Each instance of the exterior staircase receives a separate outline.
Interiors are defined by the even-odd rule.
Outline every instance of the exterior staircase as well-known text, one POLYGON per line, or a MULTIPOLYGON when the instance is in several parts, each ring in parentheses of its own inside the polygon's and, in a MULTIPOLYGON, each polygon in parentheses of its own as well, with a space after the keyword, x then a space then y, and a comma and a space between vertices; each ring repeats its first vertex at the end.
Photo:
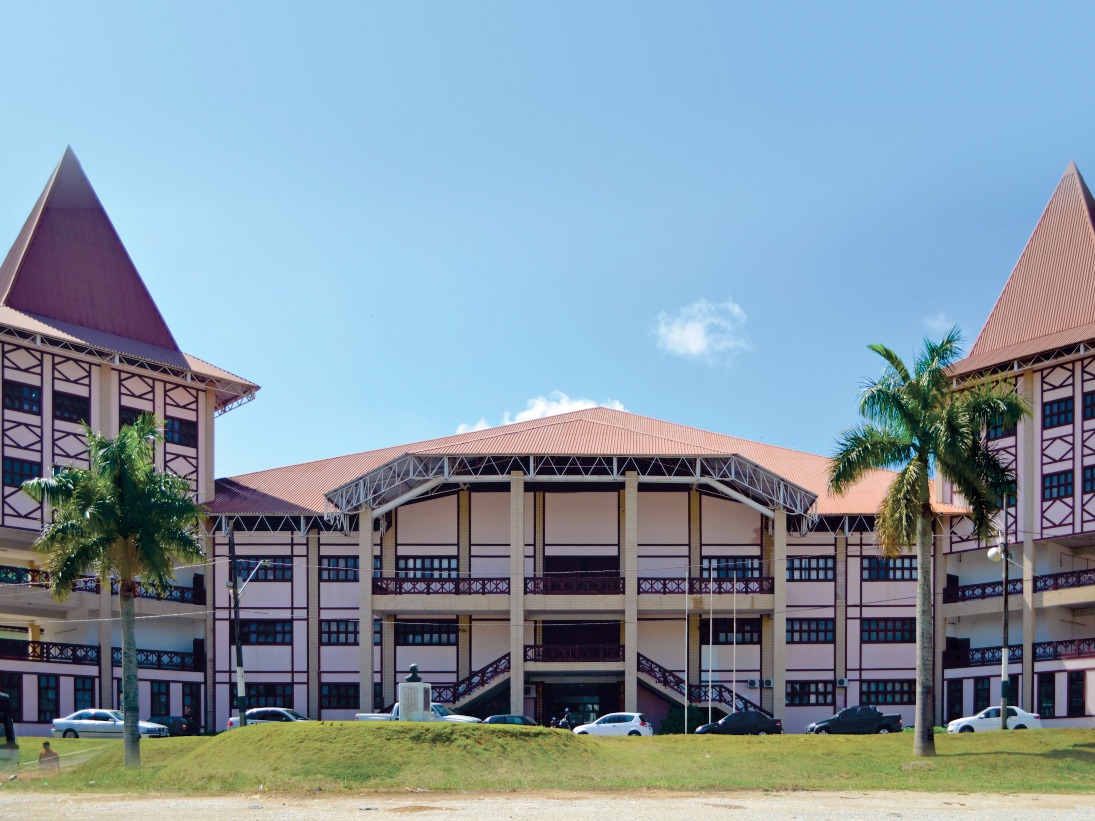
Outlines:
POLYGON ((437 685, 433 687, 433 700, 438 703, 464 708, 491 695, 510 679, 510 654, 507 653, 452 685, 437 685))
POLYGON ((726 685, 718 684, 711 685, 695 684, 687 686, 684 679, 676 673, 665 668, 642 654, 638 654, 638 677, 645 685, 680 705, 705 706, 709 703, 727 712, 757 711, 771 718, 771 713, 726 685))

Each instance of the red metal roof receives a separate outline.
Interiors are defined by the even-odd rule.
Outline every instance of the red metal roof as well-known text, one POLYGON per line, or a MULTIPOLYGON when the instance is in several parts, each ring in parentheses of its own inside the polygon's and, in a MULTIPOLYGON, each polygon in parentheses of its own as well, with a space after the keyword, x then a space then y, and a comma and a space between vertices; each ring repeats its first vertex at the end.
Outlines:
MULTIPOLYGON (((697 429, 606 408, 593 408, 565 414, 373 451, 311 462, 218 480, 215 499, 209 506, 213 513, 260 514, 298 514, 323 512, 325 493, 406 454, 633 456, 697 456, 738 454, 817 494, 820 515, 875 514, 894 474, 888 471, 875 471, 839 498, 827 492, 830 458, 697 429)), ((960 513, 963 509, 948 505, 935 505, 940 513, 960 513)))
POLYGON ((966 374, 1095 338, 1095 201, 1074 163, 1070 163, 1033 232, 968 357, 954 366, 953 373, 966 374))

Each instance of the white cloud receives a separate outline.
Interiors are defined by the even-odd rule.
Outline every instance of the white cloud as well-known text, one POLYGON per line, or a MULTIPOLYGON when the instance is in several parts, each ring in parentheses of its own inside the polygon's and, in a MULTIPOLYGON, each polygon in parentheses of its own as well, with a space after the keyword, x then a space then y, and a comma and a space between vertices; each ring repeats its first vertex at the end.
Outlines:
MULTIPOLYGON (((604 407, 616 410, 626 411, 624 405, 616 400, 598 401, 586 398, 573 398, 560 391, 553 391, 544 396, 537 396, 528 400, 525 409, 514 414, 508 411, 503 412, 501 424, 512 424, 595 407, 604 407)), ((474 424, 462 423, 455 431, 459 434, 486 429, 492 426, 484 416, 474 424)))
POLYGON ((721 355, 736 351, 750 350, 750 346, 741 331, 747 317, 743 309, 731 299, 722 304, 714 304, 702 298, 671 315, 665 311, 659 314, 657 322, 657 343, 659 347, 674 355, 714 361, 721 355))
POLYGON ((930 333, 941 336, 951 330, 955 323, 949 319, 944 312, 941 311, 933 316, 927 317, 922 320, 922 324, 927 328, 930 333))

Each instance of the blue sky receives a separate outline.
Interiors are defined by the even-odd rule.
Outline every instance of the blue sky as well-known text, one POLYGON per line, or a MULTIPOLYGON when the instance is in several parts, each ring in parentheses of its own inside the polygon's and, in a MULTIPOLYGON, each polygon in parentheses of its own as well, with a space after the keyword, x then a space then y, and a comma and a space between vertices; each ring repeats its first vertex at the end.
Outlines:
POLYGON ((257 401, 218 420, 217 474, 228 475, 438 436, 588 402, 789 447, 829 454, 838 431, 856 421, 856 391, 881 363, 865 346, 879 340, 910 357, 922 338, 958 323, 972 344, 1069 159, 1095 182, 1095 113, 1089 88, 1095 7, 1080 4, 674 3, 26 3, 6 9, 0 44, 0 246, 9 247, 65 147, 71 143, 182 348, 262 385, 257 401))

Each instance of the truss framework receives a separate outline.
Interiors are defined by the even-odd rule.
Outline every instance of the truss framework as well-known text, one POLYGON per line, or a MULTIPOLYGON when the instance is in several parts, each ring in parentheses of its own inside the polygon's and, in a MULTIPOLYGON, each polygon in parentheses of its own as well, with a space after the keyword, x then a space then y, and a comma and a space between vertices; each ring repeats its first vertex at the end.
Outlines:
POLYGON ((345 516, 368 507, 374 518, 411 500, 444 492, 445 485, 504 481, 516 472, 533 482, 590 482, 623 481, 628 473, 637 473, 640 482, 667 484, 702 484, 744 503, 770 517, 777 507, 798 518, 807 530, 817 519, 815 494, 738 455, 681 457, 496 455, 490 456, 407 454, 326 493, 324 517, 333 525, 345 530, 345 516))

